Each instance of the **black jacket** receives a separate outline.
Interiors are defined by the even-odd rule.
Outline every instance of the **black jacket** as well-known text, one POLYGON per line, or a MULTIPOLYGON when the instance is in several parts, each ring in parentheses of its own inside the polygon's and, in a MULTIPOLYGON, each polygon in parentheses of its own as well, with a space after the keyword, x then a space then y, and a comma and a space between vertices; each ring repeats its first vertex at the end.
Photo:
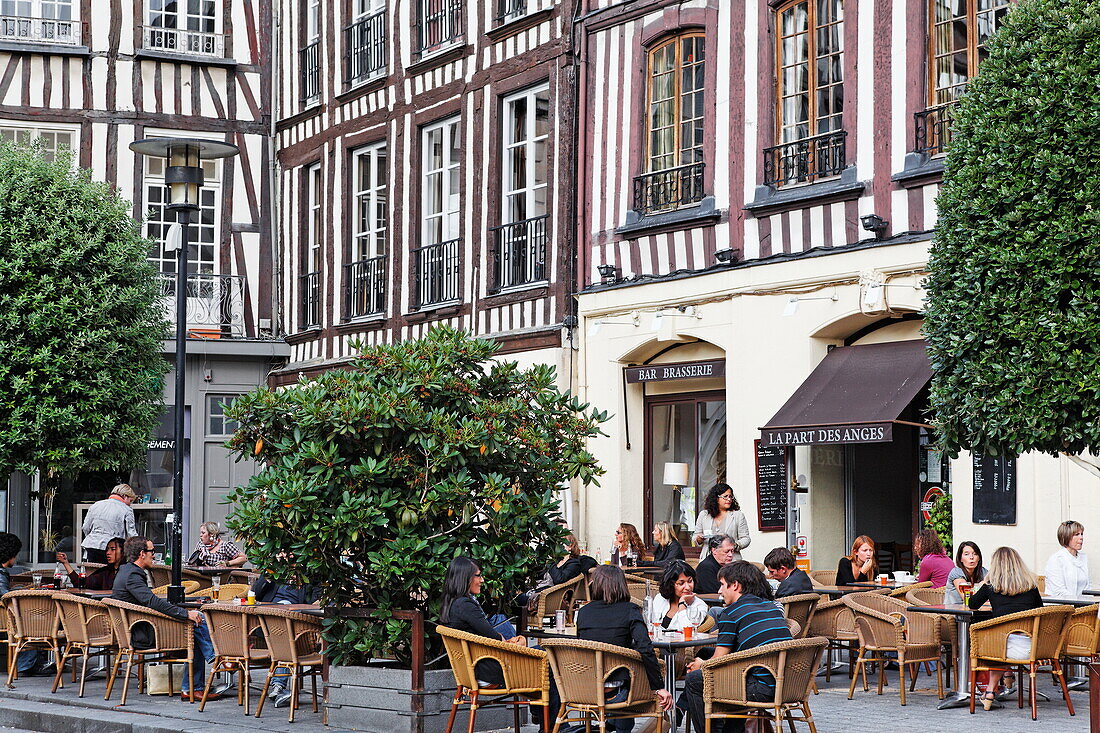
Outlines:
POLYGON ((869 574, 860 573, 857 577, 853 575, 852 563, 848 557, 842 557, 838 562, 838 566, 836 582, 837 586, 847 585, 853 582, 870 582, 875 579, 869 574))
MULTIPOLYGON (((112 590, 113 599, 146 607, 182 621, 189 621, 187 610, 153 594, 146 571, 133 563, 125 563, 120 567, 115 579, 112 590)), ((135 649, 145 649, 153 647, 155 642, 151 626, 143 623, 133 627, 131 634, 135 649)))
POLYGON ((649 635, 648 627, 642 617, 641 609, 628 600, 613 604, 608 604, 603 601, 592 601, 576 612, 578 638, 610 644, 635 650, 641 654, 643 663, 651 689, 658 690, 665 686, 649 635))
POLYGON ((443 625, 458 630, 497 640, 505 640, 502 634, 493 628, 479 602, 472 596, 464 596, 454 600, 451 604, 446 619, 440 620, 443 625))
POLYGON ((591 556, 581 555, 576 557, 571 557, 560 567, 555 563, 551 564, 547 569, 547 573, 555 586, 568 581, 578 576, 584 575, 598 564, 591 556))
POLYGON ((719 589, 718 572, 721 566, 710 553, 696 567, 695 593, 708 594, 717 593, 719 589))
POLYGON ((650 567, 663 567, 675 560, 685 560, 685 555, 682 547, 678 541, 674 539, 667 545, 655 545, 653 555, 653 560, 639 562, 639 566, 650 567))
POLYGON ((775 593, 775 597, 778 598, 814 592, 812 581, 808 575, 800 569, 795 568, 785 580, 781 581, 779 586, 775 593))
POLYGON ((256 600, 260 602, 272 602, 285 601, 296 604, 314 603, 319 595, 318 589, 311 585, 301 586, 295 586, 276 583, 265 576, 261 576, 253 583, 252 588, 256 596, 256 600))

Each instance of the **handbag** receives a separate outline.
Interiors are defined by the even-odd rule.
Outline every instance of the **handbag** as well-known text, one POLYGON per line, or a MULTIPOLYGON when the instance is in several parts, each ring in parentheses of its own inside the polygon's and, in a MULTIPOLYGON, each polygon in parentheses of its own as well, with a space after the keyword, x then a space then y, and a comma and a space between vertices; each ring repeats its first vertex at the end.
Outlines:
POLYGON ((182 689, 182 683, 187 669, 186 664, 146 664, 145 674, 147 693, 151 695, 169 695, 178 692, 182 689), (169 684, 169 669, 171 674, 171 684, 169 684))

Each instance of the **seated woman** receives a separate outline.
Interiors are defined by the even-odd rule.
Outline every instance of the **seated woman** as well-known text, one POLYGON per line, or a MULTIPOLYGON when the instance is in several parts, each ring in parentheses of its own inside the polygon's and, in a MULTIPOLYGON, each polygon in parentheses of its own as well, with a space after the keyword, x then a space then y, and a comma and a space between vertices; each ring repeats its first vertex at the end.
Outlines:
MULTIPOLYGON (((1039 591, 1037 576, 1027 568, 1019 554, 1011 547, 1000 547, 994 552, 988 574, 984 582, 979 585, 972 595, 968 604, 971 609, 980 609, 986 602, 990 603, 994 618, 1022 611, 1037 609, 1044 605, 1039 591)), ((1005 659, 1025 659, 1031 652, 1031 638, 1022 633, 1010 633, 1007 638, 1005 659)), ((991 709, 998 680, 995 676, 987 682, 982 700, 983 707, 987 710, 991 709)), ((1011 672, 1004 672, 1001 676, 1007 685, 1012 678, 1011 672)))
POLYGON ((877 563, 875 555, 875 546, 873 540, 864 534, 855 539, 852 546, 851 554, 840 559, 837 570, 836 585, 841 586, 856 582, 872 582, 877 574, 877 563))
POLYGON ((980 549, 973 541, 963 541, 959 546, 955 561, 956 565, 948 575, 943 601, 947 604, 963 604, 962 592, 960 586, 968 583, 972 588, 985 579, 988 572, 984 566, 980 549))
POLYGON ((1067 520, 1059 525, 1057 536, 1061 548, 1050 557, 1045 568, 1045 591, 1048 597, 1063 599, 1078 599, 1084 597, 1084 592, 1089 586, 1090 576, 1087 557, 1082 550, 1083 545, 1084 529, 1082 524, 1073 520, 1067 520))
POLYGON ((706 618, 708 610, 707 603, 694 594, 695 570, 684 561, 673 561, 662 576, 657 594, 653 600, 648 621, 652 624, 659 624, 666 630, 680 631, 687 625, 698 625, 706 618))
MULTIPOLYGON (((599 566, 593 570, 589 583, 590 602, 576 612, 577 638, 629 648, 640 652, 648 683, 665 711, 670 710, 673 703, 672 693, 665 688, 659 664, 653 650, 647 625, 640 609, 631 601, 623 570, 612 566, 599 566)), ((616 689, 608 692, 608 703, 621 702, 629 695, 630 674, 621 668, 610 674, 607 681, 616 689)), ((608 721, 607 731, 631 731, 634 725, 634 719, 608 721)))
POLYGON ((645 547, 635 526, 628 523, 622 523, 617 527, 613 541, 610 561, 612 565, 627 567, 638 564, 642 559, 645 551, 645 547))
POLYGON ((681 545, 675 537, 671 526, 668 522, 662 521, 655 524, 652 531, 653 545, 653 561, 639 561, 638 565, 650 567, 665 566, 677 560, 685 561, 685 554, 681 545))
POLYGON ((105 548, 108 563, 84 577, 70 565, 66 552, 57 552, 57 561, 63 565, 74 587, 90 590, 112 590, 115 578, 122 563, 124 538, 115 538, 110 539, 105 548))
POLYGON ((918 582, 932 581, 932 588, 944 588, 947 584, 950 573, 955 568, 954 564, 948 556, 936 531, 929 528, 918 531, 914 539, 913 548, 914 556, 920 558, 920 564, 918 582))
POLYGON ((583 554, 576 538, 573 534, 568 534, 564 543, 565 554, 558 562, 548 566, 543 581, 539 584, 539 588, 547 587, 564 583, 574 578, 585 574, 598 564, 595 559, 583 554))
MULTIPOLYGON (((439 623, 451 628, 484 637, 526 646, 526 639, 516 634, 514 626, 500 613, 488 618, 476 597, 481 591, 483 580, 481 569, 471 558, 459 555, 451 561, 445 576, 439 623)), ((474 666, 479 684, 503 686, 504 678, 499 663, 492 660, 482 660, 474 666)))
POLYGON ((221 539, 222 531, 217 522, 206 522, 200 525, 198 544, 187 564, 196 567, 238 567, 244 565, 247 560, 246 554, 231 541, 221 539))

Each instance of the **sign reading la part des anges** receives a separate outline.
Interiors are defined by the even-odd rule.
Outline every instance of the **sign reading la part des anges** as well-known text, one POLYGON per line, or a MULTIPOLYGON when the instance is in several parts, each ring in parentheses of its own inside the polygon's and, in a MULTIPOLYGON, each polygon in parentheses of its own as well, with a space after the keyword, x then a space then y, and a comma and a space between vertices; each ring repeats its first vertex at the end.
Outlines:
POLYGON ((816 445, 881 442, 892 442, 892 422, 840 425, 827 425, 808 427, 776 428, 766 428, 761 430, 761 443, 766 446, 816 445))
POLYGON ((725 376, 725 359, 720 359, 712 360, 652 365, 625 368, 626 378, 627 383, 642 383, 705 378, 720 378, 725 376))

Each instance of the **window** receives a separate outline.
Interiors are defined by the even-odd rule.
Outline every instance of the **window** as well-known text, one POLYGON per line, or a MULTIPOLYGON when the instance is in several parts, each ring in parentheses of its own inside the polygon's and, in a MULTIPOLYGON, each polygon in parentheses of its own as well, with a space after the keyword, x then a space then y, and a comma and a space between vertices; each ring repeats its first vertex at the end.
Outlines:
POLYGON ((307 328, 320 325, 321 274, 323 265, 322 237, 323 233, 323 183, 321 166, 317 163, 306 170, 307 201, 306 206, 306 235, 305 272, 302 277, 303 327, 307 328))
POLYGON ((147 25, 144 30, 144 44, 146 48, 177 53, 213 56, 221 56, 224 52, 223 37, 217 33, 215 0, 147 0, 147 25))
POLYGON ((54 129, 35 127, 5 127, 0 127, 0 137, 7 141, 25 144, 39 143, 46 158, 50 160, 54 160, 58 152, 64 150, 72 151, 75 146, 76 133, 71 130, 54 129))
POLYGON ((0 0, 0 40, 71 45, 78 45, 80 41, 80 25, 75 16, 73 0, 0 0))
POLYGON ((647 66, 647 146, 646 173, 634 179, 634 211, 648 213, 697 203, 703 199, 704 135, 705 95, 704 90, 705 60, 705 39, 702 33, 694 32, 668 39, 649 51, 647 66))
POLYGON ((418 0, 418 19, 419 55, 427 55, 453 45, 462 39, 464 30, 463 15, 463 0, 418 0))
POLYGON ((354 11, 353 22, 345 29, 346 79, 347 84, 355 84, 375 78, 385 73, 387 66, 387 34, 385 0, 354 0, 354 11))
POLYGON ((548 88, 544 86, 505 98, 503 105, 502 225, 495 228, 494 267, 494 290, 545 280, 548 207, 547 143, 550 128, 549 119, 550 102, 548 88))
POLYGON ((353 156, 353 194, 355 216, 353 224, 352 262, 345 266, 345 284, 347 295, 347 316, 352 318, 384 312, 385 306, 385 286, 388 226, 388 161, 386 144, 380 143, 355 152, 353 156))
POLYGON ((1009 0, 931 0, 932 39, 930 81, 930 105, 934 106, 954 102, 964 90, 966 83, 977 74, 978 65, 987 55, 986 42, 1003 23, 1011 4, 1009 0))
MULTIPOLYGON (((167 208, 169 201, 168 189, 164 181, 165 162, 163 158, 150 158, 146 160, 145 197, 147 209, 145 229, 147 237, 153 242, 149 258, 163 274, 175 275, 177 258, 175 250, 166 248, 170 228, 176 223, 176 214, 167 208)), ((216 207, 220 165, 217 160, 203 160, 202 164, 204 176, 204 184, 200 191, 198 214, 192 214, 189 243, 188 272, 192 274, 212 274, 215 270, 216 245, 218 238, 216 207)))
POLYGON ((300 96, 303 104, 309 104, 317 100, 320 94, 320 39, 321 19, 320 0, 305 0, 303 11, 303 25, 305 32, 305 44, 299 52, 301 81, 300 96))
POLYGON ((423 148, 422 157, 421 242, 415 253, 414 265, 416 273, 416 307, 458 299, 459 254, 460 250, 459 230, 460 222, 459 209, 461 140, 458 118, 450 120, 425 128, 422 134, 423 148))
POLYGON ((207 413, 208 417, 207 436, 226 436, 234 434, 240 427, 240 423, 225 416, 226 410, 232 406, 237 397, 236 395, 207 395, 207 413))

